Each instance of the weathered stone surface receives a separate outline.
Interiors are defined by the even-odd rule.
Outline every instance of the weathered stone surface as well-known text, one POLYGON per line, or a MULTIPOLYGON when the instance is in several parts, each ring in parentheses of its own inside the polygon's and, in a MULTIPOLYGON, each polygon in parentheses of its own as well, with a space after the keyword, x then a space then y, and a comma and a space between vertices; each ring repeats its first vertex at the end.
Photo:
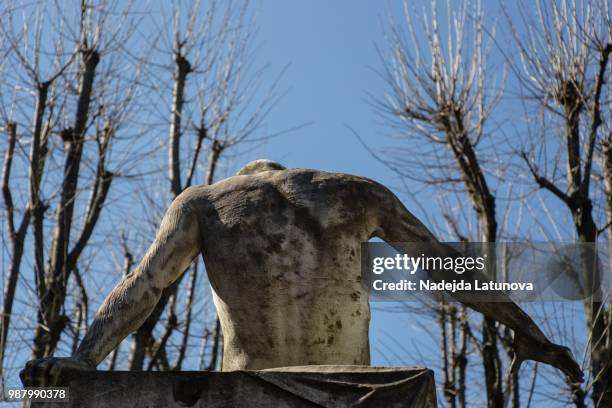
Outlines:
POLYGON ((434 375, 431 370, 420 368, 378 368, 359 366, 302 366, 256 371, 209 372, 89 372, 73 373, 69 379, 70 403, 36 403, 34 407, 98 407, 102 408, 139 407, 247 407, 252 408, 347 407, 436 407, 434 375))

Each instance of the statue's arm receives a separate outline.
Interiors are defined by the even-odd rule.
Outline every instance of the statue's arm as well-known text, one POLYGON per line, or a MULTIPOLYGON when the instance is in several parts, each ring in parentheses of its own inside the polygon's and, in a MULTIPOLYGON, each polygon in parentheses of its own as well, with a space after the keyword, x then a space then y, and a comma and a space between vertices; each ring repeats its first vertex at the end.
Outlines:
MULTIPOLYGON (((553 344, 546 337, 536 324, 521 308, 502 292, 495 296, 501 297, 495 303, 474 301, 470 294, 458 291, 453 293, 448 293, 451 297, 477 311, 504 324, 513 330, 515 334, 515 348, 516 354, 512 369, 518 369, 522 360, 531 359, 550 364, 560 369, 574 381, 582 382, 582 371, 567 348, 553 344)), ((389 243, 412 242, 431 242, 441 246, 442 251, 454 251, 457 257, 462 255, 450 248, 446 248, 423 223, 410 213, 395 195, 385 188, 374 193, 380 195, 375 202, 379 203, 375 210, 375 216, 376 222, 374 235, 389 243)), ((488 280, 484 275, 475 270, 471 279, 488 280)), ((434 280, 439 280, 449 277, 430 271, 434 280)))
POLYGON ((173 203, 165 214, 155 239, 137 268, 123 278, 109 294, 97 312, 94 320, 74 355, 68 359, 50 358, 30 361, 20 375, 25 384, 42 386, 55 383, 64 369, 93 369, 126 337, 140 326, 150 314, 159 300, 162 290, 176 280, 184 271, 199 252, 199 232, 197 215, 182 194, 173 203))

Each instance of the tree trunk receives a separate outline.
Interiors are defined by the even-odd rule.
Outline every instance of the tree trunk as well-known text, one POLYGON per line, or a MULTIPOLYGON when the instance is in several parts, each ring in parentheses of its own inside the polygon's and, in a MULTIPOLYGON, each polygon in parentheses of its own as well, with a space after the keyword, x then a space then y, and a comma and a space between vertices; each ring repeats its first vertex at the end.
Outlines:
POLYGON ((95 75, 95 71, 100 59, 97 51, 88 48, 82 52, 83 58, 83 66, 74 128, 64 130, 63 135, 66 148, 66 155, 61 197, 57 214, 57 221, 53 237, 49 267, 45 277, 46 291, 41 295, 39 308, 38 323, 34 339, 33 357, 37 358, 52 355, 55 350, 61 334, 68 320, 67 316, 60 314, 66 295, 66 287, 71 268, 67 263, 73 214, 75 204, 80 167, 90 103, 95 75))
POLYGON ((217 366, 218 361, 220 344, 221 340, 221 330, 219 318, 217 317, 216 319, 214 332, 213 335, 213 344, 211 352, 211 359, 209 364, 206 369, 209 371, 215 370, 217 366))
POLYGON ((169 175, 171 182, 171 190, 175 198, 182 192, 180 164, 180 151, 181 123, 183 111, 184 93, 187 75, 191 72, 191 66, 189 62, 180 52, 180 46, 178 49, 178 55, 175 61, 174 89, 173 96, 171 122, 170 127, 169 164, 169 175))
POLYGON ((188 297, 185 312, 185 319, 182 339, 177 358, 173 370, 177 370, 180 371, 186 354, 192 319, 193 304, 195 297, 197 285, 198 269, 198 264, 196 260, 193 265, 189 282, 188 297))
POLYGON ((454 367, 452 362, 453 356, 448 344, 449 340, 452 341, 447 329, 447 321, 450 320, 447 312, 448 306, 443 300, 439 306, 439 317, 438 321, 441 333, 441 351, 443 366, 443 383, 444 397, 449 408, 455 408, 456 404, 455 386, 453 376, 454 367))
MULTIPOLYGON (((478 219, 483 242, 495 242, 497 231, 495 208, 495 198, 490 192, 486 180, 478 162, 474 147, 467 136, 461 112, 457 110, 449 113, 443 123, 446 129, 447 141, 452 150, 465 186, 467 194, 478 219)), ((502 383, 502 371, 497 342, 497 323, 492 319, 484 316, 482 330, 483 346, 482 350, 487 396, 487 407, 492 408, 502 408, 504 403, 502 383)), ((495 266, 494 257, 489 257, 489 263, 495 266)))
POLYGON ((470 330, 465 306, 461 304, 460 311, 460 350, 457 357, 458 371, 458 376, 457 393, 458 403, 460 408, 467 408, 466 391, 466 384, 467 354, 467 344, 470 330))
POLYGON ((14 210, 12 196, 9 184, 11 170, 14 151, 17 139, 17 130, 15 122, 7 124, 8 142, 4 163, 2 175, 2 192, 4 198, 11 256, 7 280, 4 293, 0 324, 0 379, 3 375, 4 357, 12 313, 15 292, 17 284, 24 248, 25 239, 30 217, 30 209, 26 208, 21 222, 17 230, 14 221, 14 210))
MULTIPOLYGON (((593 302, 587 312, 593 322, 593 332, 591 336, 591 364, 594 377, 593 390, 593 400, 596 406, 612 406, 612 306, 609 302, 606 309, 606 305, 600 302, 593 302)), ((608 133, 602 140, 602 150, 604 185, 606 200, 606 207, 608 235, 608 259, 612 259, 612 134, 608 133)), ((591 146, 594 146, 596 135, 602 122, 600 108, 600 97, 610 54, 612 50, 612 43, 608 43, 601 53, 599 64, 599 70, 596 82, 590 136, 591 146)), ((591 232, 591 228, 595 229, 595 242, 597 238, 597 232, 590 213, 584 223, 587 234, 591 232)), ((588 194, 588 184, 589 179, 585 179, 586 189, 588 194)), ((597 279, 601 276, 597 270, 597 279)))

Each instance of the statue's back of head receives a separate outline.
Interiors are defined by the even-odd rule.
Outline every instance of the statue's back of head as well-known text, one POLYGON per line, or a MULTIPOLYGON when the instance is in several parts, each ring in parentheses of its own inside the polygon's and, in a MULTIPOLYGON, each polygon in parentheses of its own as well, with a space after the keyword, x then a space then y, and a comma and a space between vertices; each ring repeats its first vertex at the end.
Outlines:
POLYGON ((284 166, 274 161, 265 159, 260 159, 248 163, 238 171, 237 175, 250 175, 266 171, 277 170, 282 170, 286 169, 284 166))

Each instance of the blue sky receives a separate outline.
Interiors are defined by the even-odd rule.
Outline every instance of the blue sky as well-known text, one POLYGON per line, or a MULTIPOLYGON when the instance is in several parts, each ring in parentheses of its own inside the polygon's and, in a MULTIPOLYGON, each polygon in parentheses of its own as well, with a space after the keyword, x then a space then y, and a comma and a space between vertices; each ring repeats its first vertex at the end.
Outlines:
POLYGON ((382 129, 374 123, 378 119, 368 104, 367 92, 378 93, 383 83, 373 70, 379 63, 375 45, 384 41, 381 22, 387 9, 384 2, 352 1, 322 1, 292 2, 272 0, 260 2, 258 20, 258 60, 272 63, 274 69, 290 63, 283 82, 290 91, 269 117, 268 123, 271 130, 287 128, 301 123, 312 122, 309 126, 269 143, 262 153, 291 167, 308 167, 347 172, 368 176, 383 182, 390 181, 391 174, 362 147, 347 126, 354 128, 368 143, 375 143, 382 129))

